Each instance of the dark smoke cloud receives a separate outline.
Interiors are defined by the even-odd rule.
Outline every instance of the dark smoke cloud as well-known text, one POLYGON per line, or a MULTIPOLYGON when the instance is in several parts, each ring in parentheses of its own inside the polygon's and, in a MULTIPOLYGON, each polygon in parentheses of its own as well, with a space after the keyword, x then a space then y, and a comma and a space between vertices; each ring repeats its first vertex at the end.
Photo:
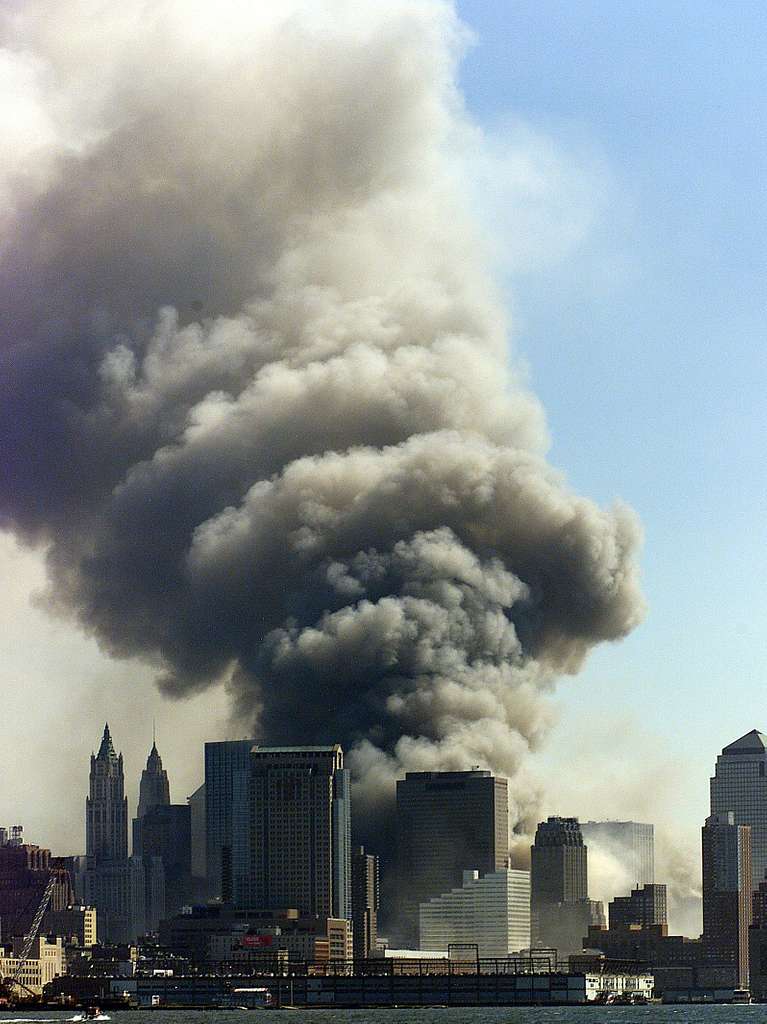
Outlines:
MULTIPOLYGON (((60 0, 55 6, 31 1, 5 12, 0 80, 24 98, 23 117, 10 125, 13 158, 0 174, 2 525, 47 548, 51 605, 76 617, 113 655, 155 663, 164 692, 180 696, 228 678, 239 711, 271 742, 341 741, 351 750, 361 796, 374 804, 403 769, 489 766, 512 777, 549 722, 546 694, 557 674, 577 671, 593 644, 623 637, 642 616, 636 565, 639 530, 629 509, 604 510, 572 494, 546 461, 542 410, 509 368, 504 317, 488 277, 484 251, 461 201, 457 153, 471 135, 453 81, 463 33, 449 5, 439 2, 250 4, 238 2, 60 0)), ((518 792, 516 818, 528 814, 527 796, 518 792)))

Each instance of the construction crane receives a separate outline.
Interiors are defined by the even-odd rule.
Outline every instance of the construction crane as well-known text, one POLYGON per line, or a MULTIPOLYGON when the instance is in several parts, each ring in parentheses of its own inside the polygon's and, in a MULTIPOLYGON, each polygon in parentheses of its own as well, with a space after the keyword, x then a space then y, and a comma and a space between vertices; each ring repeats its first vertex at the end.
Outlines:
POLYGON ((23 969, 29 959, 29 955, 51 899, 54 888, 58 880, 58 876, 52 872, 49 879, 28 931, 24 938, 16 967, 12 975, 5 978, 0 986, 0 996, 10 1001, 13 996, 14 988, 20 987, 34 995, 29 988, 20 981, 23 969))

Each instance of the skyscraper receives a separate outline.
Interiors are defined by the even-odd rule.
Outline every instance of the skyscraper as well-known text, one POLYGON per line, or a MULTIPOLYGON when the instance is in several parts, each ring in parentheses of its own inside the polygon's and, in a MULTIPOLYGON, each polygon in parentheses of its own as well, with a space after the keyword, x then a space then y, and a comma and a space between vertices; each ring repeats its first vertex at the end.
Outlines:
POLYGON ((377 856, 365 853, 364 847, 358 847, 352 852, 351 867, 353 942, 354 960, 366 959, 375 947, 377 936, 377 914, 379 907, 379 861, 377 856))
MULTIPOLYGON (((124 794, 123 757, 115 752, 108 726, 106 724, 98 753, 91 756, 89 794, 86 800, 86 858, 78 858, 80 864, 75 876, 75 888, 82 903, 96 907, 98 916, 98 932, 106 941, 119 942, 131 941, 146 930, 145 877, 144 865, 139 857, 128 858, 127 815, 127 800, 124 794)), ((157 890, 160 884, 158 879, 152 890, 157 890)))
POLYGON ((166 806, 170 804, 170 792, 168 776, 162 765, 162 760, 157 749, 155 740, 153 744, 140 780, 137 818, 141 819, 150 807, 161 806, 166 806))
POLYGON ((532 942, 534 946, 555 948, 562 954, 580 951, 590 925, 604 923, 604 914, 600 904, 588 899, 587 872, 587 852, 577 818, 550 817, 538 825, 534 844, 531 848, 531 898, 532 942))
POLYGON ((249 804, 250 772, 250 752, 257 741, 251 740, 211 742, 205 744, 205 829, 207 885, 209 898, 235 902, 242 906, 253 906, 250 884, 250 808, 249 804))
POLYGON ((751 831, 749 826, 735 824, 735 814, 731 811, 725 814, 713 814, 707 819, 702 831, 703 877, 703 940, 707 955, 714 960, 732 964, 735 972, 734 983, 743 988, 749 985, 748 954, 748 935, 752 917, 751 880, 752 875, 751 852, 751 831))
POLYGON ((97 862, 126 860, 128 855, 127 814, 127 799, 124 794, 123 757, 115 753, 108 725, 106 723, 98 753, 91 756, 89 795, 86 799, 86 854, 97 862))
POLYGON ((351 919, 351 877, 350 784, 349 771, 343 767, 343 751, 339 745, 300 747, 253 747, 251 754, 250 816, 251 854, 250 866, 253 906, 269 909, 295 908, 301 913, 315 914, 322 918, 351 919))
POLYGON ((613 858, 624 870, 627 884, 640 885, 651 884, 655 881, 654 860, 654 828, 653 824, 630 821, 590 821, 581 823, 581 830, 584 842, 592 853, 598 852, 606 854, 613 858))
POLYGON ((140 848, 135 852, 143 858, 148 878, 151 859, 156 858, 162 865, 164 899, 159 911, 151 911, 151 893, 147 897, 147 918, 153 920, 178 914, 183 906, 191 901, 191 813, 189 804, 175 805, 156 805, 148 808, 140 822, 140 848))
POLYGON ((493 777, 488 770, 472 770, 461 772, 407 772, 405 779, 397 782, 397 818, 398 886, 400 901, 401 940, 408 945, 417 946, 419 942, 419 905, 460 885, 465 870, 476 870, 482 875, 508 867, 509 848, 507 779, 493 777))
POLYGON ((710 781, 710 810, 712 815, 734 813, 734 824, 751 826, 752 873, 751 888, 755 892, 767 871, 767 737, 756 730, 752 730, 724 748, 717 759, 714 777, 710 781))

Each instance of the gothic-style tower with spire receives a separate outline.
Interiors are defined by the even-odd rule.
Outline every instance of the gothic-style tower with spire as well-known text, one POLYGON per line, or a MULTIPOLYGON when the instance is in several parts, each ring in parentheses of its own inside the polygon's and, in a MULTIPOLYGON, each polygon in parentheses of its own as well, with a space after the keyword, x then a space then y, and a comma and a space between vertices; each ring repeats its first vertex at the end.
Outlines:
POLYGON ((127 800, 124 794, 123 756, 115 752, 108 726, 106 723, 98 754, 91 756, 89 795, 86 799, 86 845, 87 855, 94 858, 95 863, 107 861, 125 861, 128 855, 127 816, 127 800))
POLYGON ((163 768, 162 761, 153 738, 153 744, 146 765, 146 769, 142 772, 139 789, 139 798, 136 818, 141 819, 150 808, 157 806, 165 806, 170 804, 169 783, 167 773, 163 768))

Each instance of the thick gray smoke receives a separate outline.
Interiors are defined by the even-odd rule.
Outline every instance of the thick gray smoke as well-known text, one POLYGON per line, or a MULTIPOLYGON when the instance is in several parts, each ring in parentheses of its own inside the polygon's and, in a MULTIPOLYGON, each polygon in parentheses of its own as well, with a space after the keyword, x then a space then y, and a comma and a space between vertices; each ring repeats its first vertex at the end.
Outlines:
POLYGON ((256 4, 247 1, 31 0, 4 8, 0 85, 14 104, 2 103, 8 161, 0 169, 2 523, 28 542, 47 546, 51 604, 72 615, 116 657, 138 657, 156 664, 164 691, 180 696, 227 679, 241 713, 271 742, 341 741, 351 750, 361 793, 373 803, 402 769, 489 766, 511 777, 548 725, 547 691, 558 674, 575 672, 595 643, 623 637, 642 616, 636 566, 638 524, 626 508, 604 511, 572 493, 544 460, 546 437, 540 406, 509 370, 505 319, 461 193, 460 153, 472 138, 454 82, 463 33, 450 6, 437 0, 256 4))

